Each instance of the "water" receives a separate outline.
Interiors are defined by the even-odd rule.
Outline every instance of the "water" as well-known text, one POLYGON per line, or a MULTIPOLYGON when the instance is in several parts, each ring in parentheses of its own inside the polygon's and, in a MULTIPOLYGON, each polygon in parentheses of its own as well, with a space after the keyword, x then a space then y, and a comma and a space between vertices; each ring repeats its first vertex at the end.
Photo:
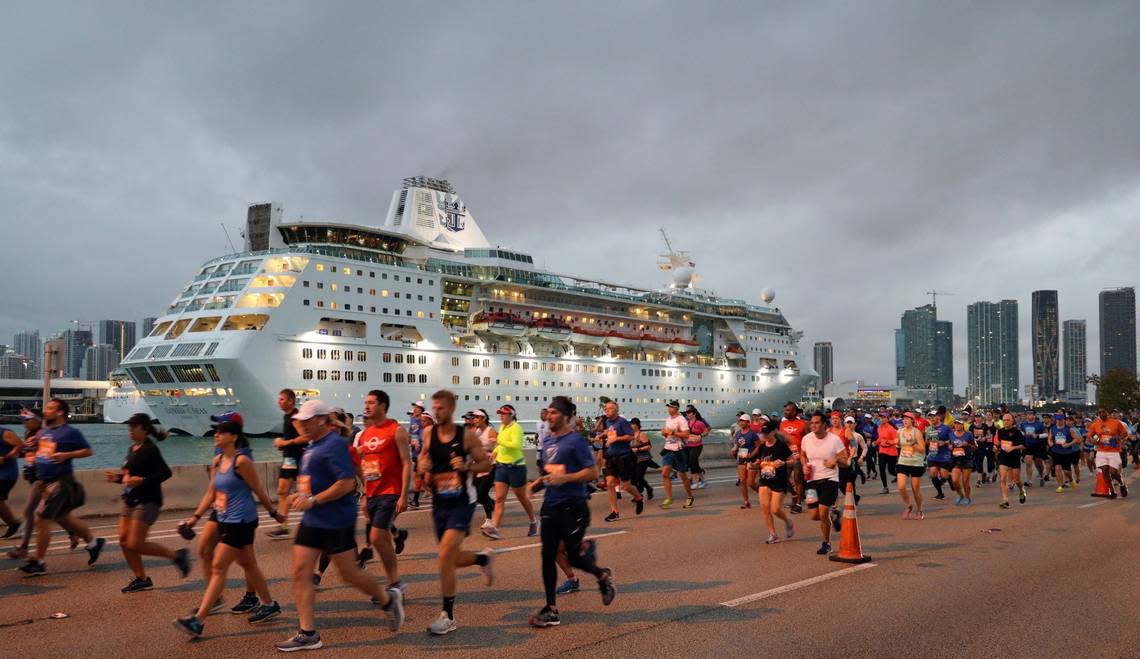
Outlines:
MULTIPOLYGON (((75 461, 76 469, 106 469, 120 466, 130 444, 127 434, 127 426, 119 424, 80 424, 75 426, 85 437, 94 450, 94 456, 75 461)), ((194 437, 173 435, 158 444, 167 463, 171 465, 181 465, 208 464, 213 455, 213 439, 208 437, 194 437)), ((279 459, 280 453, 273 447, 273 438, 250 438, 254 459, 272 462, 279 459)), ((709 444, 723 443, 727 438, 726 433, 715 431, 705 441, 709 444)), ((662 439, 659 433, 649 432, 655 454, 660 450, 662 439)), ((22 438, 23 426, 5 426, 22 438)))

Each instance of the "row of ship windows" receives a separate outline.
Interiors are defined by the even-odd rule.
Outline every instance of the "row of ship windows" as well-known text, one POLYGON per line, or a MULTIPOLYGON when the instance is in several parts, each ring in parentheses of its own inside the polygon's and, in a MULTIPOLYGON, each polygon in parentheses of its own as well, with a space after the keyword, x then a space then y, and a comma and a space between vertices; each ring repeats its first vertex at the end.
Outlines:
MULTIPOLYGON (((330 301, 327 307, 335 311, 339 308, 346 311, 353 311, 353 304, 344 303, 339 305, 334 301, 330 301)), ((325 301, 321 300, 316 300, 314 305, 318 308, 325 308, 325 301)), ((421 310, 415 312, 415 316, 421 319, 425 318, 425 312, 421 310)), ((311 299, 303 299, 303 306, 313 306, 311 299)), ((361 312, 366 311, 364 305, 357 304, 355 310, 361 312)), ((376 306, 369 306, 369 313, 378 313, 376 306)), ((404 310, 407 317, 413 317, 413 310, 404 310)), ((389 308, 383 307, 379 313, 385 314, 389 314, 389 308)), ((435 313, 430 311, 426 316, 430 319, 434 319, 435 313)), ((401 309, 394 309, 391 314, 400 315, 401 309)))
MULTIPOLYGON (((341 274, 349 276, 353 275, 353 269, 348 267, 342 266, 340 269, 341 274)), ((317 263, 314 268, 318 272, 325 272, 326 268, 325 264, 317 263)), ((328 265, 327 269, 330 274, 336 274, 338 270, 337 266, 333 265, 328 265)), ((363 277, 365 271, 361 269, 355 269, 356 276, 363 277)), ((423 277, 416 277, 416 283, 422 285, 425 283, 423 277)), ((376 278, 376 271, 368 271, 368 278, 376 278)), ((390 279, 388 273, 381 272, 381 279, 386 280, 390 279)), ((404 276, 405 283, 411 283, 413 278, 409 276, 404 276)), ((400 281, 400 275, 392 275, 392 281, 400 281)), ((429 286, 434 286, 434 280, 429 278, 426 283, 429 286)), ((306 280, 303 285, 308 287, 308 283, 306 280)))
POLYGON ((221 378, 212 364, 207 364, 203 366, 193 365, 152 366, 148 367, 131 367, 127 369, 137 384, 141 385, 159 383, 191 383, 220 382, 221 378))
MULTIPOLYGON (((340 381, 342 378, 342 371, 338 370, 327 370, 321 369, 315 371, 315 379, 321 381, 325 380, 340 381)), ((343 374, 344 381, 350 381, 367 382, 367 372, 363 371, 356 372, 345 370, 343 374)), ((310 369, 303 369, 302 374, 302 380, 314 380, 314 370, 310 369)))
MULTIPOLYGON (((357 351, 334 349, 322 349, 302 348, 302 358, 308 359, 312 358, 338 360, 364 362, 368 359, 365 351, 357 351)), ((427 355, 421 355, 384 352, 381 356, 382 363, 404 363, 413 364, 418 363, 422 365, 427 364, 427 355)))
MULTIPOLYGON (((382 297, 389 297, 390 293, 387 289, 381 289, 378 294, 382 297)), ((394 291, 390 294, 396 299, 401 299, 401 291, 394 291)), ((330 283, 330 291, 337 292, 339 286, 335 283, 330 283)), ((370 288, 368 294, 375 297, 379 292, 374 288, 370 288)), ((324 282, 316 282, 316 289, 324 289, 324 282)), ((356 293, 360 294, 364 294, 364 287, 356 287, 356 293)), ((343 292, 348 293, 352 293, 352 287, 344 286, 343 292)), ((418 293, 416 297, 418 301, 424 301, 424 295, 418 293)), ((412 293, 406 293, 403 298, 411 300, 412 293)), ((434 295, 428 295, 428 302, 434 302, 434 295)), ((303 287, 310 287, 310 282, 306 280, 303 283, 303 287)))

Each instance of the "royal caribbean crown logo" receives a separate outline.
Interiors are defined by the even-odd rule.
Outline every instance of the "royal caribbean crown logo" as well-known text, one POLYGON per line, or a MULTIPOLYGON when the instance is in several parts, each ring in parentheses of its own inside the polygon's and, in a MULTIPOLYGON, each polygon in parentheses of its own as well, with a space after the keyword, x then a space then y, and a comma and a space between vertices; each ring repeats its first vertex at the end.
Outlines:
POLYGON ((467 211, 465 206, 460 199, 456 196, 440 192, 436 192, 436 203, 439 214, 439 219, 442 225, 448 230, 452 232, 458 232, 463 230, 465 226, 467 211))

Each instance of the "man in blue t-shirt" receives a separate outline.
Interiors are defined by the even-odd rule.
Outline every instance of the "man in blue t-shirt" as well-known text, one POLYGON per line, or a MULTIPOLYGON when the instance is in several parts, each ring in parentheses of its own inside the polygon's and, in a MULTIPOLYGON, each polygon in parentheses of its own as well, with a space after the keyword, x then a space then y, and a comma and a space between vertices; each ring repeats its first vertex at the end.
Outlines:
POLYGON ((620 516, 617 510, 617 490, 619 486, 631 495, 633 499, 636 514, 641 515, 644 507, 644 499, 638 493, 631 483, 636 473, 636 457, 633 453, 630 443, 635 437, 634 429, 625 418, 619 415, 619 407, 617 402, 611 400, 605 404, 603 419, 603 436, 605 443, 605 471, 608 497, 611 513, 604 518, 607 523, 618 520, 620 516))
POLYGON ((535 627, 548 627, 560 624, 556 602, 557 557, 561 548, 572 566, 597 577, 603 605, 610 605, 616 593, 610 569, 598 567, 593 552, 582 552, 582 542, 589 523, 590 514, 587 502, 587 483, 597 478, 597 470, 590 445, 582 435, 572 430, 572 420, 576 413, 575 405, 566 396, 556 396, 550 402, 547 415, 550 431, 540 444, 539 453, 543 475, 538 482, 546 489, 541 510, 542 578, 547 604, 528 620, 535 627))
MULTIPOLYGON (((412 465, 417 464, 423 445, 423 432, 424 426, 422 418, 425 408, 419 402, 413 402, 410 410, 406 413, 409 417, 408 425, 409 447, 410 460, 412 465)), ((412 509, 418 509, 420 505, 420 497, 422 489, 422 480, 413 474, 412 494, 408 506, 412 509)))
POLYGON ((82 486, 75 480, 72 460, 91 456, 94 452, 82 434, 68 423, 69 405, 61 399, 50 399, 44 409, 44 427, 39 433, 35 461, 37 488, 42 488, 42 497, 35 516, 37 532, 34 557, 18 569, 31 577, 47 573, 43 560, 46 555, 50 538, 50 525, 54 522, 66 530, 70 535, 79 537, 86 541, 86 549, 89 555, 88 565, 94 565, 105 545, 105 539, 94 537, 89 527, 72 512, 84 504, 85 496, 82 486))
POLYGON ((389 628, 396 632, 404 620, 403 597, 398 588, 385 589, 364 574, 356 561, 354 526, 357 512, 356 471, 346 443, 333 429, 329 417, 335 409, 320 400, 314 399, 305 402, 292 418, 301 424, 305 438, 312 438, 302 456, 297 481, 297 491, 289 497, 289 509, 303 511, 301 522, 294 538, 293 555, 294 592, 298 594, 296 604, 299 620, 299 633, 275 646, 282 651, 322 648, 321 636, 315 629, 313 583, 312 577, 322 553, 327 554, 344 581, 370 596, 373 604, 379 606, 389 615, 389 628))
POLYGON ((1044 461, 1048 453, 1047 441, 1051 429, 1047 429, 1043 423, 1038 420, 1035 412, 1029 411, 1025 416, 1025 420, 1019 425, 1025 440, 1025 451, 1023 457, 1025 465, 1025 486, 1029 486, 1034 465, 1036 467, 1039 479, 1039 486, 1043 487, 1045 482, 1048 478, 1045 468, 1044 461))

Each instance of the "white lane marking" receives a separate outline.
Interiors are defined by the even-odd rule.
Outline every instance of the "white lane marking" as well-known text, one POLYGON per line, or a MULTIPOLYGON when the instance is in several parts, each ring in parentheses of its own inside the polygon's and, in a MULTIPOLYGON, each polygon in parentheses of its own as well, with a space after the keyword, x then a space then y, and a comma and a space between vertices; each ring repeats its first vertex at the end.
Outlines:
MULTIPOLYGON (((496 549, 494 553, 499 554, 511 552, 525 549, 541 547, 541 543, 534 543, 525 545, 509 547, 501 549, 496 549)), ((583 539, 597 539, 605 537, 620 535, 630 533, 627 531, 616 531, 586 536, 583 539)))
POLYGON ((1079 509, 1083 509, 1090 508, 1096 506, 1101 505, 1108 502, 1108 500, 1103 500, 1077 506, 1079 509))
POLYGON ((865 563, 803 580, 757 593, 740 597, 720 604, 729 608, 734 608, 741 605, 772 597, 827 581, 833 579, 878 566, 874 563, 865 563))

